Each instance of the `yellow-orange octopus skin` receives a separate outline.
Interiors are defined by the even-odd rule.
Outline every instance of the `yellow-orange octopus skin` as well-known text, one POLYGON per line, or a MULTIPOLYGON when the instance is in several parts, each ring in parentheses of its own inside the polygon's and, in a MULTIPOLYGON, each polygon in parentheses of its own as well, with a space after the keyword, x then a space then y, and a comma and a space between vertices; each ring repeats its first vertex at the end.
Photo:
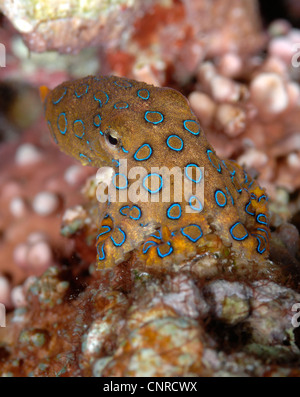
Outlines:
POLYGON ((99 268, 111 267, 125 260, 130 252, 134 250, 139 261, 146 266, 166 268, 172 263, 178 263, 199 253, 214 250, 214 245, 226 246, 232 254, 250 260, 260 261, 267 259, 269 252, 269 234, 267 200, 266 192, 234 161, 220 160, 207 140, 186 98, 174 89, 154 87, 145 83, 114 76, 88 77, 63 83, 51 91, 42 86, 41 92, 45 105, 45 115, 51 134, 61 150, 81 161, 84 165, 112 167, 109 192, 117 192, 116 198, 109 197, 108 203, 100 205, 101 211, 99 231, 97 238, 97 262, 99 268), (122 169, 126 159, 127 173, 122 169))

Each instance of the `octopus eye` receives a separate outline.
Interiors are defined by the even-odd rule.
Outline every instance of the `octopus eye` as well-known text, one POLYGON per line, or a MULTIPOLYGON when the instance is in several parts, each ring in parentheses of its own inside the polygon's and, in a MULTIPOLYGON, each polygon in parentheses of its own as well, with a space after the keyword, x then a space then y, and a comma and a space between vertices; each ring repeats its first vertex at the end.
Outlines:
POLYGON ((117 132, 110 128, 105 132, 105 135, 106 141, 108 145, 115 148, 119 146, 120 144, 120 139, 117 133, 117 132))
POLYGON ((110 144, 115 146, 116 145, 118 144, 119 140, 115 137, 110 134, 108 136, 108 140, 110 144))

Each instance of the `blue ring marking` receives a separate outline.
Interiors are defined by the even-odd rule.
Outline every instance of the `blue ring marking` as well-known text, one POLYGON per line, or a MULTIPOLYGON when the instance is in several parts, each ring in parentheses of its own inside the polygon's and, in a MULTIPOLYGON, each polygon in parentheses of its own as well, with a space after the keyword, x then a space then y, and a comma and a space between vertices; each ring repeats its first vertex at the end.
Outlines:
POLYGON ((128 149, 127 151, 122 145, 121 148, 122 149, 124 153, 129 153, 128 149))
MULTIPOLYGON (((266 248, 266 247, 262 250, 259 250, 260 246, 260 243, 258 247, 257 246, 257 251, 261 254, 265 252, 266 248)), ((261 237, 265 242, 266 246, 267 244, 267 242, 265 238, 265 237, 259 234, 258 236, 257 234, 257 237, 261 237)))
POLYGON ((251 234, 256 238, 258 242, 257 251, 259 254, 263 254, 266 250, 266 247, 262 249, 261 248, 261 244, 262 244, 260 239, 258 238, 262 238, 264 240, 265 244, 266 245, 267 245, 267 241, 266 241, 265 237, 259 234, 255 235, 257 234, 251 234))
POLYGON ((120 231, 123 236, 123 240, 119 243, 116 243, 113 237, 111 235, 111 239, 113 243, 116 247, 119 247, 123 245, 126 239, 126 235, 124 231, 119 227, 117 229, 120 231))
POLYGON ((262 254, 266 251, 266 247, 263 248, 265 249, 261 249, 261 241, 259 240, 259 236, 260 237, 264 240, 266 245, 267 245, 266 239, 262 236, 261 235, 257 235, 256 237, 259 242, 258 247, 257 245, 257 249, 258 253, 262 254))
POLYGON ((149 222, 145 224, 141 223, 140 224, 141 227, 147 227, 149 224, 149 222))
POLYGON ((194 135, 197 135, 195 136, 199 135, 200 131, 200 125, 195 120, 187 119, 188 120, 184 120, 183 125, 186 130, 194 135), (195 123, 198 127, 198 132, 194 132, 187 127, 186 124, 187 122, 191 122, 195 123))
POLYGON ((143 186, 150 194, 154 194, 159 192, 162 189, 163 185, 163 180, 162 176, 156 173, 151 173, 147 175, 146 175, 143 180, 143 186), (155 175, 159 177, 160 178, 160 182, 161 182, 159 187, 154 191, 152 191, 145 186, 145 182, 146 178, 150 177, 151 176, 152 176, 155 175))
POLYGON ((118 81, 114 81, 114 84, 119 87, 122 88, 131 88, 132 86, 132 84, 128 81, 124 79, 120 80, 118 83, 118 81))
POLYGON ((225 187, 226 191, 229 197, 230 196, 231 197, 232 205, 234 205, 234 200, 232 196, 227 187, 226 185, 225 187))
POLYGON ((202 172, 199 166, 195 164, 192 163, 188 164, 185 168, 185 174, 187 178, 191 181, 195 183, 199 183, 201 181, 202 177, 202 172), (190 167, 197 167, 195 168, 199 169, 200 173, 199 178, 196 180, 195 180, 188 175, 188 168, 190 167))
POLYGON ((47 123, 48 123, 51 134, 56 144, 58 144, 58 141, 56 135, 54 133, 51 122, 48 120, 47 123))
POLYGON ((67 88, 65 87, 64 86, 64 90, 63 94, 55 101, 53 99, 52 102, 55 106, 57 104, 63 99, 67 92, 67 88))
POLYGON ((181 205, 179 203, 175 203, 173 204, 169 207, 167 211, 167 215, 168 219, 175 220, 181 219, 180 218, 182 214, 182 212, 181 205), (170 213, 170 212, 174 207, 178 207, 179 209, 179 215, 175 217, 171 216, 170 213))
POLYGON ((87 156, 81 153, 78 155, 82 158, 83 158, 87 159, 90 163, 91 161, 91 159, 87 156))
POLYGON ((143 246, 143 254, 146 254, 151 247, 153 246, 157 246, 157 243, 153 241, 147 241, 143 246))
POLYGON ((217 191, 216 189, 215 196, 215 200, 218 206, 224 208, 227 204, 227 198, 225 194, 222 190, 218 189, 217 191), (224 197, 225 201, 224 204, 222 204, 220 203, 218 198, 218 194, 220 194, 224 197))
POLYGON ((162 113, 157 111, 146 111, 144 117, 147 122, 151 123, 156 125, 160 123, 164 120, 164 117, 162 113), (159 114, 161 116, 161 120, 157 121, 154 121, 154 122, 147 119, 147 115, 150 114, 155 114, 153 113, 159 114))
POLYGON ((95 127, 100 127, 102 121, 101 116, 102 115, 98 114, 96 115, 95 115, 93 119, 93 123, 95 127))
POLYGON ((120 164, 118 160, 112 159, 112 162, 116 162, 116 165, 114 166, 119 167, 120 165, 120 164))
POLYGON ((267 219, 266 215, 261 213, 257 215, 256 219, 258 223, 268 226, 267 219), (259 220, 260 216, 261 217, 262 217, 266 220, 264 221, 259 220))
POLYGON ((139 89, 137 92, 138 97, 144 100, 148 100, 150 96, 150 93, 148 89, 139 89), (144 93, 145 91, 147 95, 145 96, 147 97, 143 97, 141 94, 142 90, 144 93))
MULTIPOLYGON (((223 172, 222 171, 221 166, 219 163, 217 168, 216 166, 215 166, 212 161, 210 157, 210 153, 214 153, 211 151, 213 150, 207 149, 207 155, 209 160, 213 166, 215 168, 216 168, 219 173, 223 172)), ((232 177, 234 175, 233 173, 232 177)))
POLYGON ((182 235, 186 237, 191 241, 193 242, 197 242, 203 235, 203 234, 202 230, 200 226, 196 224, 191 224, 185 227, 182 227, 181 230, 182 235), (186 228, 190 226, 194 226, 198 228, 200 232, 200 235, 198 237, 194 238, 192 238, 189 234, 188 235, 185 231, 186 228))
MULTIPOLYGON (((258 249, 260 248, 260 243, 258 247, 257 246, 257 251, 261 254, 265 252, 266 248, 266 247, 262 250, 258 249)), ((257 237, 261 237, 265 242, 266 246, 267 244, 267 242, 264 236, 260 235, 257 235, 257 237)))
POLYGON ((116 189, 120 190, 127 189, 128 185, 128 181, 127 177, 123 174, 118 172, 117 174, 116 172, 113 178, 113 184, 116 189), (126 183, 126 185, 121 187, 116 186, 115 181, 115 180, 118 175, 122 176, 124 179, 126 183))
POLYGON ((57 125, 58 129, 62 135, 66 135, 65 134, 67 131, 67 127, 68 123, 65 112, 61 112, 58 117, 57 120, 57 125), (65 129, 63 130, 61 130, 59 125, 60 117, 62 116, 64 117, 65 125, 65 129))
POLYGON ((121 215, 125 216, 129 215, 122 212, 125 208, 130 208, 129 205, 126 205, 122 207, 119 209, 119 213, 120 211, 121 215))
POLYGON ((75 136, 80 139, 82 139, 85 133, 85 126, 83 121, 79 119, 78 119, 76 120, 75 120, 73 124, 73 127, 74 129, 74 125, 79 122, 81 123, 83 127, 83 131, 81 136, 76 134, 73 130, 75 136))
POLYGON ((254 181, 253 179, 249 185, 248 184, 248 189, 253 185, 254 181))
POLYGON ((234 184, 233 178, 236 176, 232 175, 231 178, 231 180, 238 193, 241 194, 242 192, 242 188, 238 189, 237 188, 234 184))
POLYGON ((184 146, 184 141, 183 143, 182 137, 181 139, 178 135, 174 134, 173 134, 168 137, 166 142, 168 147, 173 150, 178 152, 182 150, 184 146), (169 143, 169 139, 173 137, 178 138, 181 142, 181 146, 180 148, 176 148, 172 147, 169 143))
POLYGON ((250 196, 251 199, 256 200, 257 200, 257 196, 253 193, 251 193, 250 196))
POLYGON ((196 196, 192 195, 189 200, 189 204, 191 208, 195 211, 201 212, 203 208, 203 206, 201 202, 196 196), (195 207, 195 206, 191 204, 192 199, 193 200, 196 199, 198 206, 199 207, 195 207))
POLYGON ((248 175, 244 169, 244 184, 247 184, 248 182, 248 175))
POLYGON ((223 159, 222 162, 225 168, 227 169, 231 176, 235 175, 236 171, 237 170, 230 171, 228 167, 227 167, 225 162, 223 159))
POLYGON ((232 238, 238 241, 242 241, 246 239, 248 236, 249 235, 247 231, 246 232, 245 236, 244 236, 240 238, 236 237, 233 233, 234 228, 240 224, 244 227, 244 225, 240 222, 239 221, 237 222, 232 226, 231 225, 230 231, 230 235, 231 233, 232 238))
POLYGON ((134 220, 138 220, 140 219, 142 214, 141 210, 137 205, 133 205, 130 210, 130 211, 134 208, 138 209, 139 213, 140 214, 136 217, 133 216, 129 214, 130 219, 134 220))
POLYGON ((164 254, 161 253, 160 248, 158 245, 156 249, 157 251, 157 253, 159 257, 163 258, 170 255, 173 251, 173 248, 170 242, 167 242, 167 244, 170 248, 168 252, 164 254))
POLYGON ((260 196, 258 200, 260 203, 260 200, 264 198, 267 202, 268 201, 268 197, 267 196, 263 194, 263 195, 260 196))
POLYGON ((161 230, 158 230, 154 233, 158 233, 160 235, 158 236, 154 234, 151 234, 150 237, 152 237, 158 240, 162 240, 162 237, 161 230))
POLYGON ((112 230, 110 226, 109 225, 106 225, 102 226, 102 228, 105 228, 109 229, 102 232, 97 235, 96 240, 101 236, 108 233, 112 230))
POLYGON ((152 147, 148 144, 147 143, 142 145, 137 149, 137 150, 134 155, 135 156, 133 156, 136 161, 141 161, 148 160, 151 156, 153 152, 152 147), (144 147, 145 147, 145 146, 149 148, 149 155, 147 157, 139 159, 138 157, 137 159, 137 155, 140 150, 144 147))
POLYGON ((113 107, 115 108, 113 109, 120 110, 129 108, 129 104, 126 102, 121 101, 116 103, 115 103, 113 107))
POLYGON ((99 243, 97 246, 98 259, 101 261, 105 259, 106 256, 104 250, 104 242, 101 247, 101 255, 100 257, 99 248, 99 243))
POLYGON ((252 216, 256 215, 255 214, 255 212, 253 212, 253 213, 248 210, 249 205, 251 204, 251 200, 248 200, 250 201, 246 204, 245 209, 246 213, 247 213, 252 216))
POLYGON ((258 230, 266 234, 266 237, 269 238, 268 231, 266 229, 260 228, 255 229, 258 230))
POLYGON ((75 93, 76 97, 79 98, 86 94, 87 94, 89 86, 89 85, 85 83, 81 83, 83 84, 80 84, 78 88, 76 88, 75 93), (83 87, 81 86, 86 86, 86 88, 85 92, 81 93, 83 94, 78 94, 77 91, 80 87, 83 87))
POLYGON ((93 97, 95 98, 93 99, 97 102, 99 102, 99 107, 101 107, 107 104, 109 100, 109 97, 107 93, 101 90, 100 90, 96 92, 93 97), (102 103, 101 99, 95 97, 95 95, 99 92, 103 93, 106 97, 106 99, 105 103, 102 104, 102 103))

